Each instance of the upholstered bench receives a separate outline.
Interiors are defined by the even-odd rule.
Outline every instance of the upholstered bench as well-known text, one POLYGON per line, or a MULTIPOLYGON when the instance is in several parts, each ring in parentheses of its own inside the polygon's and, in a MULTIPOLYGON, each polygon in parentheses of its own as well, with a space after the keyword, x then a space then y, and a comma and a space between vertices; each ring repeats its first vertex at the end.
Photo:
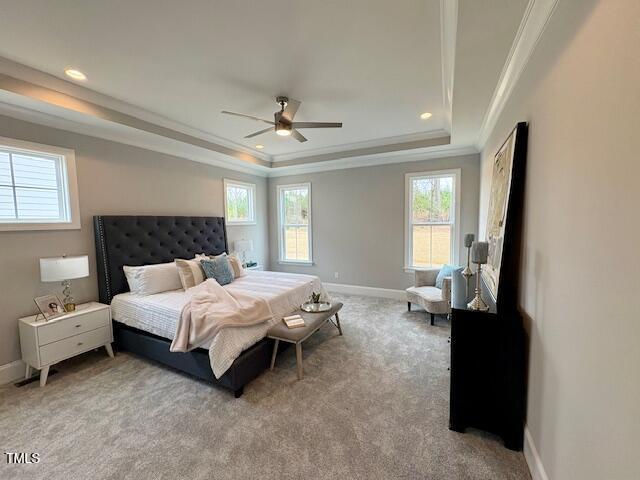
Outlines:
POLYGON ((336 323, 334 324, 337 328, 341 336, 342 332, 338 313, 344 304, 337 302, 332 304, 332 308, 324 312, 312 313, 299 310, 291 313, 290 315, 298 314, 305 320, 305 326, 291 329, 286 326, 284 322, 280 321, 268 331, 267 337, 275 340, 272 355, 270 369, 273 370, 275 363, 279 342, 281 341, 295 344, 296 348, 297 370, 298 379, 302 379, 303 375, 302 356, 302 343, 325 324, 330 321, 331 317, 335 316, 336 323))

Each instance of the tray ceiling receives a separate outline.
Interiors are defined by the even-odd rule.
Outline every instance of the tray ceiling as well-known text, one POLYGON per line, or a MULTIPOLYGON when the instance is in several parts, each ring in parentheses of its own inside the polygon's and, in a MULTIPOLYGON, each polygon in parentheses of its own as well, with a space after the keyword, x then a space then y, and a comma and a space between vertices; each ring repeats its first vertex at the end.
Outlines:
MULTIPOLYGON (((208 139, 260 159, 288 161, 303 156, 320 158, 328 152, 357 150, 382 145, 407 145, 423 140, 428 144, 435 136, 459 146, 472 144, 528 1, 524 0, 459 1, 454 26, 460 48, 455 58, 452 110, 448 112, 444 102, 441 0, 355 0, 347 2, 288 1, 276 0, 270 2, 191 0, 185 2, 146 0, 132 2, 20 1, 0 0, 0 57, 10 60, 0 64, 0 72, 162 125, 208 139), (271 119, 277 108, 274 98, 281 93, 302 101, 296 121, 342 121, 343 129, 302 131, 309 141, 304 144, 270 133, 248 140, 242 137, 262 128, 259 123, 219 114, 225 109, 271 119), (81 84, 69 82, 63 70, 70 65, 83 71, 89 79, 81 84), (434 114, 428 121, 418 117, 425 110, 434 114), (254 150, 258 142, 266 147, 262 151, 254 150), (30 68, 49 75, 38 76, 30 68), (21 71, 15 65, 30 67, 21 71)), ((0 101, 17 106, 24 91, 18 94, 14 91, 0 95, 0 101)), ((57 105, 57 116, 65 116, 65 105, 57 105)), ((38 103, 30 99, 28 108, 38 110, 38 103)), ((40 109, 51 113, 51 104, 40 109)))

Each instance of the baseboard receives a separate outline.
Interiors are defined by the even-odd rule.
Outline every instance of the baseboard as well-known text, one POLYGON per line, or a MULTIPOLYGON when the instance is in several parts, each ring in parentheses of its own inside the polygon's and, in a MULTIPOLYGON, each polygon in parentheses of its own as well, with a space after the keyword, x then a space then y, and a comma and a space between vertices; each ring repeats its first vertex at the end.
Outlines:
POLYGON ((322 283, 328 291, 332 292, 350 294, 368 296, 387 298, 399 300, 406 300, 406 292, 403 290, 398 290, 364 286, 328 283, 322 283))
POLYGON ((11 383, 23 378, 25 373, 25 364, 20 360, 18 360, 4 365, 0 365, 0 385, 11 383))
POLYGON ((525 426, 525 431, 524 448, 523 448, 525 459, 529 468, 532 480, 549 480, 538 452, 528 427, 525 426))

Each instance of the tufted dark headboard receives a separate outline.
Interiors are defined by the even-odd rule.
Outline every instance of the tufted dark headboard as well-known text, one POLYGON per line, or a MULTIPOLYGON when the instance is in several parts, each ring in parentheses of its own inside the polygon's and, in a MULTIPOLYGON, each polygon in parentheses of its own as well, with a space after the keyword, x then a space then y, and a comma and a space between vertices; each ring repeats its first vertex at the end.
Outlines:
POLYGON ((151 216, 94 216, 94 223, 99 293, 100 302, 110 304, 113 296, 130 290, 123 271, 123 265, 137 266, 170 262, 177 258, 191 259, 198 253, 216 255, 228 251, 224 217, 151 216))

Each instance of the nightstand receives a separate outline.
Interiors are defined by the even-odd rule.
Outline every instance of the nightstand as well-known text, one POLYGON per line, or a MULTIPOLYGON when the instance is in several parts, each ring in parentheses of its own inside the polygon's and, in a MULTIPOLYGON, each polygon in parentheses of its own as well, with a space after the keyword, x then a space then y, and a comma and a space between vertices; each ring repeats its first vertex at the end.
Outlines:
POLYGON ((259 270, 259 271, 263 270, 263 266, 258 264, 250 267, 244 267, 245 270, 259 270))
POLYGON ((61 361, 96 348, 104 346, 109 356, 113 358, 113 351, 111 345, 113 337, 110 306, 95 302, 78 305, 74 311, 48 321, 44 320, 40 314, 19 319, 19 327, 22 355, 22 359, 26 364, 26 378, 31 377, 31 368, 40 369, 40 387, 45 386, 50 366, 61 361))

